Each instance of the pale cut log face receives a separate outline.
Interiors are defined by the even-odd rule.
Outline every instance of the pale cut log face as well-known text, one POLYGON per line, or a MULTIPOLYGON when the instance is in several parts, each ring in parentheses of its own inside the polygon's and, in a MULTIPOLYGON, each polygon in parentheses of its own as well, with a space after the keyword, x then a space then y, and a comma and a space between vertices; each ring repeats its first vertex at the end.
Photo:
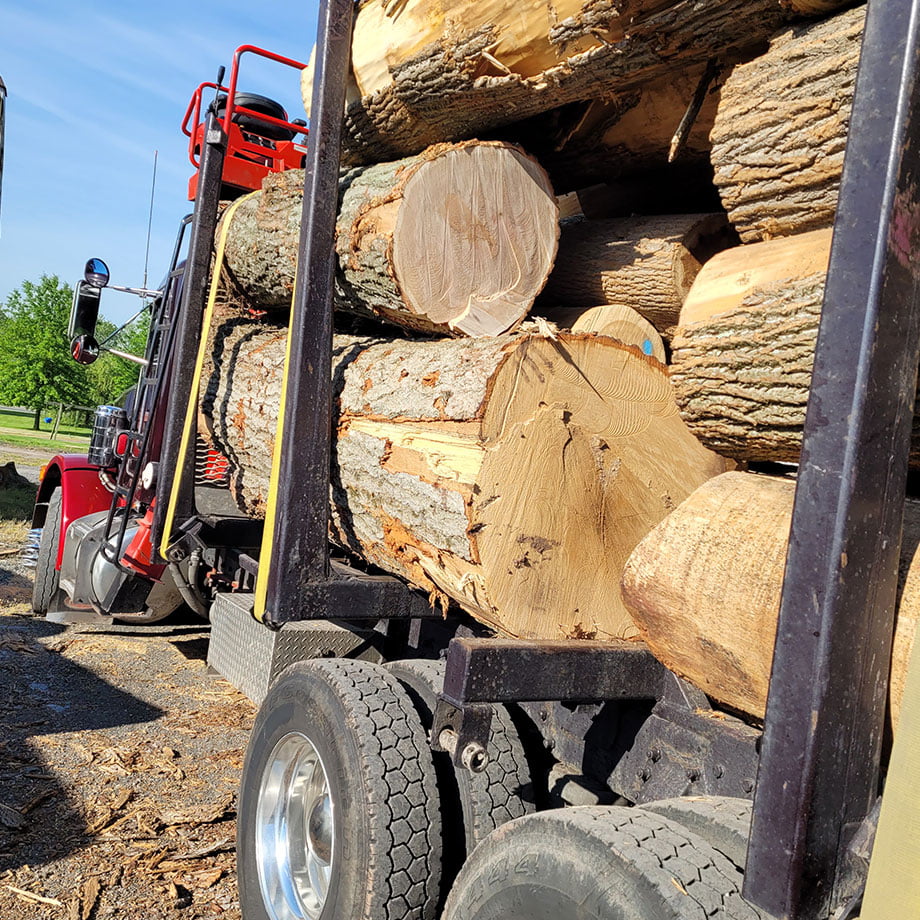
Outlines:
POLYGON ((586 309, 576 307, 541 309, 541 313, 560 328, 569 330, 574 333, 593 333, 606 336, 636 347, 644 353, 666 364, 666 354, 662 338, 652 324, 630 307, 620 304, 604 304, 586 309))
MULTIPOLYGON (((706 482, 640 542, 628 560, 623 579, 624 596, 645 641, 662 663, 725 705, 762 720, 765 714, 793 508, 795 482, 757 474, 730 472, 706 482)), ((897 618, 892 653, 889 701, 892 726, 896 729, 905 677, 916 635, 920 606, 920 502, 905 503, 904 530, 899 569, 897 618)))
POLYGON ((635 637, 637 631, 620 595, 619 582, 626 560, 637 543, 698 485, 725 470, 725 461, 701 447, 679 418, 664 368, 655 360, 622 346, 599 347, 594 336, 568 336, 557 340, 533 338, 510 355, 496 376, 482 423, 485 453, 470 511, 470 524, 492 607, 505 612, 500 626, 507 632, 521 637, 635 637))
POLYGON ((399 288, 410 311, 469 336, 497 334, 515 326, 528 309, 554 263, 558 241, 558 205, 544 172, 533 160, 510 148, 468 146, 445 153, 422 165, 405 185, 392 239, 392 262, 399 288), (505 159, 505 167, 498 171, 494 162, 497 155, 505 159))

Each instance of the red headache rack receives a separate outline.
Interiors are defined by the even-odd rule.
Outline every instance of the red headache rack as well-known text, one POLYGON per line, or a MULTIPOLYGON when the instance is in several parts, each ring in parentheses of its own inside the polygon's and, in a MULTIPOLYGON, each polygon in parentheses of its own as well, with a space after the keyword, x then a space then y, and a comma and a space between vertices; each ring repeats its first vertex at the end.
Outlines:
POLYGON ((222 178, 226 198, 234 198, 246 192, 259 189, 264 178, 270 174, 303 167, 306 153, 305 143, 308 130, 303 119, 290 120, 287 113, 280 104, 266 97, 237 91, 240 63, 244 54, 253 54, 301 71, 306 64, 251 45, 243 45, 235 50, 228 86, 212 82, 204 82, 197 87, 188 105, 182 124, 182 131, 189 139, 189 160, 196 170, 189 180, 188 196, 191 201, 196 197, 207 110, 203 103, 204 90, 213 90, 216 94, 216 114, 228 139, 228 144, 222 178))

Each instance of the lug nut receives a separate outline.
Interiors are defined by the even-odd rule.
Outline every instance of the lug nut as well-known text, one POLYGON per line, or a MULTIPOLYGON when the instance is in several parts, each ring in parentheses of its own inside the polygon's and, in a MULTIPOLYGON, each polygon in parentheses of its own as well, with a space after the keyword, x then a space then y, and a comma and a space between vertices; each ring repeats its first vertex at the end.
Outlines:
POLYGON ((474 742, 470 742, 464 749, 461 755, 461 764, 472 773, 480 773, 484 771, 488 763, 488 754, 485 748, 474 742))

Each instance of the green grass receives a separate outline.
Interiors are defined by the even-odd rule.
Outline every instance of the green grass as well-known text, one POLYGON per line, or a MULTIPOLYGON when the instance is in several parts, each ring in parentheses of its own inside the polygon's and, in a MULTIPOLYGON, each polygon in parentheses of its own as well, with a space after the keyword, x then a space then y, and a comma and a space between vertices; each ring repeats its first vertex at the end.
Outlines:
POLYGON ((79 440, 72 438, 68 440, 54 439, 49 439, 47 435, 38 434, 31 437, 24 435, 12 434, 5 431, 0 431, 0 447, 5 444, 20 447, 37 449, 46 454, 49 460, 56 453, 70 453, 85 454, 88 444, 88 439, 79 440))
MULTIPOLYGON (((31 438, 36 439, 41 439, 41 432, 46 432, 46 440, 53 428, 54 412, 50 410, 41 414, 40 423, 38 431, 33 428, 34 422, 34 413, 22 413, 3 409, 0 413, 0 428, 16 429, 32 433, 31 438), (51 422, 44 421, 50 417, 51 422)), ((90 429, 86 427, 61 424, 58 429, 58 434, 88 438, 90 434, 90 429)))

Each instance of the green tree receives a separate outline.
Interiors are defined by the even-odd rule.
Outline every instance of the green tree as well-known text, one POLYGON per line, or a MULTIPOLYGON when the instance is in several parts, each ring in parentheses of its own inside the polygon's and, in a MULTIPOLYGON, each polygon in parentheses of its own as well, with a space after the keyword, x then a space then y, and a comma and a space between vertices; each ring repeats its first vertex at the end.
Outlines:
POLYGON ((24 407, 34 410, 34 428, 38 430, 42 410, 57 403, 86 404, 90 397, 91 389, 86 369, 70 357, 67 329, 73 290, 54 276, 43 275, 37 284, 25 280, 20 289, 14 290, 0 308, 0 403, 24 407))
MULTIPOLYGON (((88 367, 88 374, 92 390, 92 404, 118 404, 126 392, 138 382, 140 366, 121 357, 103 352, 97 361, 88 367)), ((105 345, 143 358, 150 324, 150 313, 145 312, 105 345)), ((115 325, 101 319, 97 326, 97 339, 104 342, 115 330, 115 325)))

